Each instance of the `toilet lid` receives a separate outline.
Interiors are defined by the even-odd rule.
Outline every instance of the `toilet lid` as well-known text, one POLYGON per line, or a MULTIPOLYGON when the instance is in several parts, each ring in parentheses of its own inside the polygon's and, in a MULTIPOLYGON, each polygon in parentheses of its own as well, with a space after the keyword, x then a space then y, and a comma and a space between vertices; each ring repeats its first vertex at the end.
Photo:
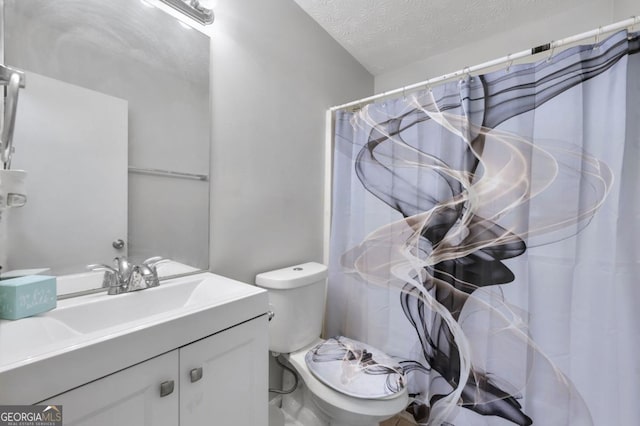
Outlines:
POLYGON ((337 336, 329 339, 315 346, 306 353, 305 360, 310 371, 321 382, 337 391, 353 397, 367 399, 378 399, 392 396, 403 390, 406 382, 404 376, 402 367, 397 362, 381 351, 361 342, 341 336, 337 336))

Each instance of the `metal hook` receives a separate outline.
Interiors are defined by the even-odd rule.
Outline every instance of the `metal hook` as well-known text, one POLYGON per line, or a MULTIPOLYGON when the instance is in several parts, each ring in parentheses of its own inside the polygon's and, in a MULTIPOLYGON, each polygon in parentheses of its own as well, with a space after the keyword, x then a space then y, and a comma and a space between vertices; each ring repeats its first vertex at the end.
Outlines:
POLYGON ((466 66, 464 67, 463 67, 460 77, 459 83, 461 84, 465 81, 464 80, 465 75, 471 82, 470 67, 466 66))
POLYGON ((633 19, 633 22, 628 26, 627 31, 627 39, 630 40, 633 38, 631 34, 629 33, 633 33, 635 31, 635 27, 639 22, 640 24, 640 15, 636 16, 631 16, 630 19, 633 19))
POLYGON ((600 37, 602 32, 602 26, 599 27, 595 37, 595 41, 593 46, 593 50, 595 50, 599 48, 600 37))
POLYGON ((507 67, 506 65, 505 73, 509 73, 510 71, 510 67, 512 66, 513 62, 514 61, 510 58, 511 56, 511 54, 507 54, 507 67))
POLYGON ((550 43, 550 52, 546 60, 546 62, 551 62, 553 58, 554 52, 556 47, 553 41, 551 42, 550 43))
POLYGON ((434 95, 433 94, 431 85, 429 81, 427 81, 425 85, 425 88, 430 96, 434 95))

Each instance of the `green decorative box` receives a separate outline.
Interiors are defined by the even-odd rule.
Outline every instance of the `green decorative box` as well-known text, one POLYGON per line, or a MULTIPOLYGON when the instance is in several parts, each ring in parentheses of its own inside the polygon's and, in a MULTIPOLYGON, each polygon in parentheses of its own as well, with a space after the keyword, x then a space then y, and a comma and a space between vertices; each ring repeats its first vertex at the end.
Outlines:
POLYGON ((31 316, 56 308, 57 298, 56 277, 40 275, 31 275, 14 278, 4 280, 0 280, 0 318, 14 320, 31 316))

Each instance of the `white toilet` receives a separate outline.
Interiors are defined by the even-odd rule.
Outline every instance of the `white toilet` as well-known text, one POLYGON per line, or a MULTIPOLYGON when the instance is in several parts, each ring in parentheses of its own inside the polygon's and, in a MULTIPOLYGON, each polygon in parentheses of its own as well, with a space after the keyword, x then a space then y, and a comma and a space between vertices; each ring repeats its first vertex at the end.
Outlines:
POLYGON ((375 426, 405 409, 408 403, 408 396, 401 368, 382 352, 363 343, 342 337, 324 340, 320 338, 325 308, 327 267, 322 264, 311 262, 256 275, 256 285, 268 290, 271 308, 275 315, 269 325, 270 351, 282 354, 301 379, 297 390, 290 396, 283 397, 282 410, 303 425, 317 424, 335 426, 375 426), (317 417, 320 421, 305 421, 303 416, 317 417), (296 400, 286 404, 287 398, 296 400))

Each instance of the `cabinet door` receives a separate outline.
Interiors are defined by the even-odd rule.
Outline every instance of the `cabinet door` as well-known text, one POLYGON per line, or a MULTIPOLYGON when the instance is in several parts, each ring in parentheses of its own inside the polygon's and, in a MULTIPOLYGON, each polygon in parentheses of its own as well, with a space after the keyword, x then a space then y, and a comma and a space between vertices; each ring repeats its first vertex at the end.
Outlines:
POLYGON ((186 346, 180 349, 180 379, 181 383, 180 406, 180 426, 204 426, 208 425, 227 426, 267 426, 268 418, 268 321, 265 315, 186 346))
MULTIPOLYGON (((178 364, 179 366, 178 349, 69 391, 40 403, 46 405, 63 404, 63 420, 65 426, 169 426, 178 426, 179 395, 178 364), (174 391, 165 396, 161 396, 161 383, 174 380, 174 391)), ((164 386, 165 394, 168 386, 164 386)))

